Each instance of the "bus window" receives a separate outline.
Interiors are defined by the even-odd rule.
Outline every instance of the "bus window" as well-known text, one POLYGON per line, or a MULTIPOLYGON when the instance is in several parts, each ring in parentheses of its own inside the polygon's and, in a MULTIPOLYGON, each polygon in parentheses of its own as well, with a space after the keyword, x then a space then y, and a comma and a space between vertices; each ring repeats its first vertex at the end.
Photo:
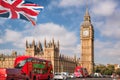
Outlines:
POLYGON ((40 69, 45 68, 45 65, 44 64, 40 64, 34 63, 33 66, 33 68, 39 68, 40 69))
POLYGON ((28 58, 27 61, 27 62, 31 62, 32 60, 32 58, 28 58))
POLYGON ((43 72, 43 74, 46 74, 48 71, 48 69, 44 69, 43 72))
POLYGON ((37 70, 35 69, 32 71, 35 73, 37 73, 37 70))
POLYGON ((43 74, 43 70, 41 68, 40 70, 40 74, 43 74))
POLYGON ((51 62, 48 62, 48 67, 52 66, 51 65, 51 62))
POLYGON ((46 64, 46 62, 44 61, 41 63, 46 64))
POLYGON ((18 65, 14 67, 16 68, 19 68, 20 69, 25 65, 26 61, 27 60, 25 60, 21 61, 21 62, 17 64, 18 65))

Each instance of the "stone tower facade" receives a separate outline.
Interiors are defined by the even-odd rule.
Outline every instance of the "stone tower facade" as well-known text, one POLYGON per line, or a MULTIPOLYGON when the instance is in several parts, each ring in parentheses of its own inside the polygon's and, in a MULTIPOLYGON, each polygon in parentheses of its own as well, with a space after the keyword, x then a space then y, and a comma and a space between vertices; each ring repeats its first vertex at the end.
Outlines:
POLYGON ((33 58, 36 54, 37 55, 43 54, 43 50, 42 45, 40 41, 39 42, 36 46, 35 41, 34 39, 32 42, 32 44, 28 44, 28 41, 26 39, 26 51, 25 55, 29 56, 33 56, 33 58))
POLYGON ((56 44, 54 41, 54 40, 53 38, 52 42, 47 43, 45 39, 44 44, 44 54, 45 58, 51 61, 53 65, 54 72, 59 72, 59 40, 56 44))
POLYGON ((81 56, 80 65, 87 69, 87 70, 89 73, 89 74, 93 73, 94 67, 94 33, 93 24, 92 26, 90 16, 88 10, 87 8, 84 16, 84 20, 81 26, 80 34, 81 42, 81 56))

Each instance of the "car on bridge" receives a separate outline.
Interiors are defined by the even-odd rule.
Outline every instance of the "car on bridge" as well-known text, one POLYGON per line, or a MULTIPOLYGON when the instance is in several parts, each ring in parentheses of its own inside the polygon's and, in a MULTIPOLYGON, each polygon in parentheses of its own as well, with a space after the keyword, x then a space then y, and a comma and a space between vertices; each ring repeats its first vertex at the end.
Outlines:
POLYGON ((67 78, 67 76, 65 74, 61 73, 55 73, 53 79, 54 80, 58 80, 58 79, 62 80, 66 80, 67 78))

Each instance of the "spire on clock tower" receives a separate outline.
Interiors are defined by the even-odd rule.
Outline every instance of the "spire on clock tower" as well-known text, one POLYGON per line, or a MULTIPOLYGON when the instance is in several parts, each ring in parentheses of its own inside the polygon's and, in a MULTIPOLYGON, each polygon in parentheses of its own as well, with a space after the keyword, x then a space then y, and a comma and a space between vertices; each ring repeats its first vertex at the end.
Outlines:
POLYGON ((88 8, 86 6, 86 11, 84 16, 84 20, 82 24, 83 28, 84 27, 92 26, 91 21, 91 20, 88 8))
POLYGON ((88 21, 91 22, 91 21, 90 17, 89 12, 87 7, 86 10, 84 17, 84 21, 88 21))

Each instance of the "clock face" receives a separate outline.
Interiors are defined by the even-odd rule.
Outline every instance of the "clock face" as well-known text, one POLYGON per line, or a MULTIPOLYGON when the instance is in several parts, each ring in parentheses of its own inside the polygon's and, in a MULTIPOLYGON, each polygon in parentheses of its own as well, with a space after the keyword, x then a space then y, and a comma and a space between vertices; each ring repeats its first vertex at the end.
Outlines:
POLYGON ((84 30, 83 32, 83 36, 88 36, 89 35, 89 31, 88 30, 84 30))

